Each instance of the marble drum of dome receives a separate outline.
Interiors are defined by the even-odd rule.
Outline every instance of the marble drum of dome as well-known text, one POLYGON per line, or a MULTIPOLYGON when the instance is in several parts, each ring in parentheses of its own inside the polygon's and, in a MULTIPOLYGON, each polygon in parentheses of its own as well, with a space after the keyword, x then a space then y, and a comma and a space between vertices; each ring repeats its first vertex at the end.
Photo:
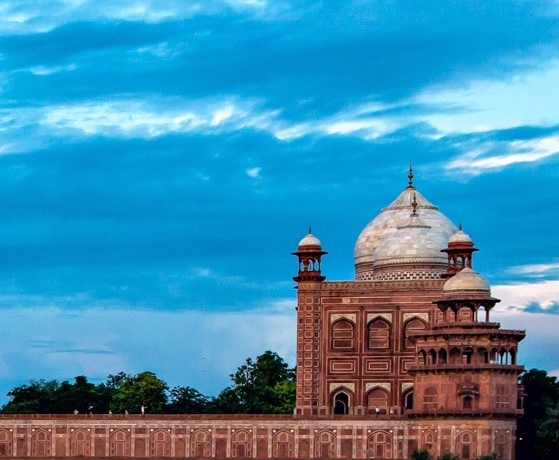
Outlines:
POLYGON ((388 279, 414 279, 437 278, 446 270, 447 259, 440 251, 446 247, 450 239, 459 229, 418 191, 411 183, 399 196, 364 228, 357 240, 354 253, 356 280, 388 279), (419 227, 405 227, 413 210, 411 204, 416 201, 416 213, 421 223, 419 227), (409 264, 419 264, 424 266, 412 269, 409 264), (379 253, 374 255, 380 246, 383 246, 379 253), (383 274, 388 269, 392 275, 383 274))

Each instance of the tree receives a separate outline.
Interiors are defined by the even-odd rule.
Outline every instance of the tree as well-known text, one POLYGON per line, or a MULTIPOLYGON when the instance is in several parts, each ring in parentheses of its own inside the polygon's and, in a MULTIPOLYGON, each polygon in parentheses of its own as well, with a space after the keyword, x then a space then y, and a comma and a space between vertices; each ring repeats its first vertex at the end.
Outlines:
POLYGON ((439 457, 438 456, 438 460, 460 460, 459 456, 449 453, 447 453, 443 455, 439 457))
POLYGON ((62 382, 57 389, 52 402, 53 406, 53 413, 72 413, 75 409, 82 413, 90 412, 97 403, 97 395, 96 386, 88 382, 86 376, 77 376, 73 385, 66 381, 62 382))
POLYGON ((496 453, 492 453, 490 454, 481 456, 476 460, 495 460, 498 458, 498 454, 496 453))
POLYGON ((272 408, 271 413, 280 414, 288 414, 293 413, 295 407, 296 389, 296 384, 295 380, 284 380, 275 384, 272 390, 272 397, 275 403, 275 404, 272 408))
POLYGON ((167 402, 167 397, 166 392, 168 388, 167 384, 163 381, 157 378, 154 373, 147 371, 138 374, 134 376, 128 375, 120 375, 115 386, 116 391, 110 405, 112 411, 121 413, 127 411, 137 413, 141 411, 143 405, 150 413, 163 413, 167 402))
POLYGON ((208 410, 208 406, 209 402, 207 397, 202 394, 197 390, 188 386, 185 387, 177 386, 170 391, 169 398, 169 403, 166 409, 166 413, 183 414, 189 414, 206 413, 208 410))
POLYGON ((534 450, 539 459, 544 460, 555 460, 559 458, 559 411, 555 409, 549 412, 547 418, 538 425, 537 437, 538 441, 534 450))
POLYGON ((415 449, 412 453, 412 457, 411 455, 412 460, 432 460, 433 458, 428 449, 427 448, 424 448, 420 449, 415 449))
POLYGON ((520 459, 529 458, 536 460, 544 460, 549 452, 557 452, 556 444, 556 438, 553 431, 555 415, 559 408, 559 384, 554 376, 548 376, 546 371, 536 369, 532 369, 520 375, 520 382, 523 386, 525 395, 524 402, 524 416, 518 421, 517 434, 517 442, 516 457, 520 459))
POLYGON ((10 399, 10 401, 2 407, 2 413, 18 414, 41 413, 41 409, 44 409, 44 402, 48 396, 47 394, 48 388, 52 388, 53 383, 43 380, 32 380, 28 383, 14 388, 7 393, 7 395, 10 399))
MULTIPOLYGON (((278 409, 291 412, 293 410, 295 397, 294 386, 283 382, 294 382, 295 376, 294 370, 289 368, 286 362, 274 352, 266 351, 254 361, 250 358, 246 360, 245 364, 241 365, 231 377, 234 384, 231 389, 236 395, 237 399, 235 403, 242 413, 278 413, 278 409)), ((226 392, 229 402, 234 402, 232 395, 226 392)))
POLYGON ((227 387, 220 392, 217 397, 211 399, 208 405, 208 413, 219 414, 219 413, 228 414, 244 413, 244 407, 237 392, 231 387, 227 387))

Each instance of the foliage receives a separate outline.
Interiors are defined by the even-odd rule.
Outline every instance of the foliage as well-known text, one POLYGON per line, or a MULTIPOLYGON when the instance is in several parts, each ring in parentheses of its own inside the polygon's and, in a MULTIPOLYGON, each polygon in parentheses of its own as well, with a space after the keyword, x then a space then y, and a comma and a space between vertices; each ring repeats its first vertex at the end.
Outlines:
POLYGON ((559 442, 557 430, 559 403, 559 384, 556 377, 548 376, 546 371, 536 369, 532 369, 520 375, 520 381, 524 388, 524 416, 519 420, 517 430, 517 444, 516 459, 529 458, 535 460, 559 459, 559 442))
POLYGON ((250 358, 231 375, 233 385, 224 389, 216 398, 208 398, 192 387, 186 386, 177 386, 169 390, 167 383, 161 380, 152 372, 142 372, 136 375, 130 375, 123 372, 108 376, 106 382, 96 385, 89 382, 85 376, 76 376, 74 382, 51 380, 32 380, 27 384, 13 388, 8 394, 9 402, 2 407, 0 412, 8 414, 56 413, 72 413, 76 410, 80 413, 106 413, 110 410, 115 413, 140 413, 142 404, 149 413, 292 413, 295 403, 295 372, 275 353, 267 351, 254 360, 250 358))
POLYGON ((275 353, 267 350, 254 361, 250 358, 231 375, 234 386, 230 389, 236 394, 237 399, 232 407, 237 412, 249 414, 265 414, 280 413, 284 411, 292 412, 294 405, 290 403, 292 397, 293 404, 295 402, 294 393, 295 386, 288 383, 295 380, 295 371, 289 368, 286 362, 275 353))
POLYGON ((535 447, 535 452, 540 460, 557 460, 559 457, 559 411, 555 409, 549 411, 548 415, 538 426, 537 437, 538 443, 535 447))
POLYGON ((424 448, 420 449, 415 449, 412 453, 412 457, 411 455, 412 460, 432 460, 433 458, 428 449, 427 448, 424 448))
POLYGON ((439 456, 437 460, 460 460, 459 456, 450 453, 446 453, 445 455, 439 456))
POLYGON ((498 458, 498 454, 496 453, 492 453, 490 454, 481 456, 476 460, 495 460, 498 458))
POLYGON ((120 379, 118 383, 116 392, 113 397, 110 407, 113 412, 132 412, 136 413, 140 412, 142 405, 151 413, 163 413, 167 402, 167 397, 166 392, 168 388, 167 384, 163 381, 157 378, 154 373, 147 371, 133 376, 127 375, 120 379))
POLYGON ((169 398, 169 403, 166 412, 168 413, 183 414, 190 414, 203 413, 207 412, 209 402, 208 398, 192 387, 187 386, 185 387, 177 386, 170 391, 169 398))

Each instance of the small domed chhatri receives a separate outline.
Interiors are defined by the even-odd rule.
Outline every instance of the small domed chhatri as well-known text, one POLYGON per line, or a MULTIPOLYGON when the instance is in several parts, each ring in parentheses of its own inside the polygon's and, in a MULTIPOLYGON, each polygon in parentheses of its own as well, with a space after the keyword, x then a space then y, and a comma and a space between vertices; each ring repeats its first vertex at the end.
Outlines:
POLYGON ((321 243, 319 239, 315 236, 312 234, 312 230, 310 227, 307 235, 301 239, 298 245, 299 250, 304 250, 305 248, 309 249, 310 248, 314 250, 315 249, 321 249, 321 243))
POLYGON ((477 293, 486 296, 491 294, 490 285, 483 277, 469 267, 465 267, 446 282, 443 287, 443 298, 450 295, 463 294, 467 293, 468 297, 477 293))
POLYGON ((460 229, 460 230, 453 235, 451 237, 449 240, 449 244, 456 243, 473 243, 471 237, 460 229))

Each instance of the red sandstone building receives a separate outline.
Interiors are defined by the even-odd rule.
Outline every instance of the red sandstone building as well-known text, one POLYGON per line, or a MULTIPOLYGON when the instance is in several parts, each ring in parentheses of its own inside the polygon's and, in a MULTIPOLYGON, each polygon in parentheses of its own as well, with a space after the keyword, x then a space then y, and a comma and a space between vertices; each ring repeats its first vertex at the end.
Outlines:
POLYGON ((408 459, 415 448, 427 448, 436 456, 451 452, 464 460, 497 451, 501 460, 513 460, 516 420, 522 412, 517 376, 524 369, 516 363, 518 342, 524 338, 524 331, 501 329, 500 324, 490 321, 490 311, 499 300, 492 297, 488 283, 473 270, 473 254, 476 250, 469 236, 453 224, 413 186, 411 169, 408 187, 362 230, 355 247, 355 281, 325 281, 321 265, 324 252, 318 239, 310 233, 302 239, 295 254, 299 263, 297 277, 297 402, 294 416, 125 416, 0 418, 0 457, 96 456, 101 457, 158 457, 285 458, 353 458, 408 459))

